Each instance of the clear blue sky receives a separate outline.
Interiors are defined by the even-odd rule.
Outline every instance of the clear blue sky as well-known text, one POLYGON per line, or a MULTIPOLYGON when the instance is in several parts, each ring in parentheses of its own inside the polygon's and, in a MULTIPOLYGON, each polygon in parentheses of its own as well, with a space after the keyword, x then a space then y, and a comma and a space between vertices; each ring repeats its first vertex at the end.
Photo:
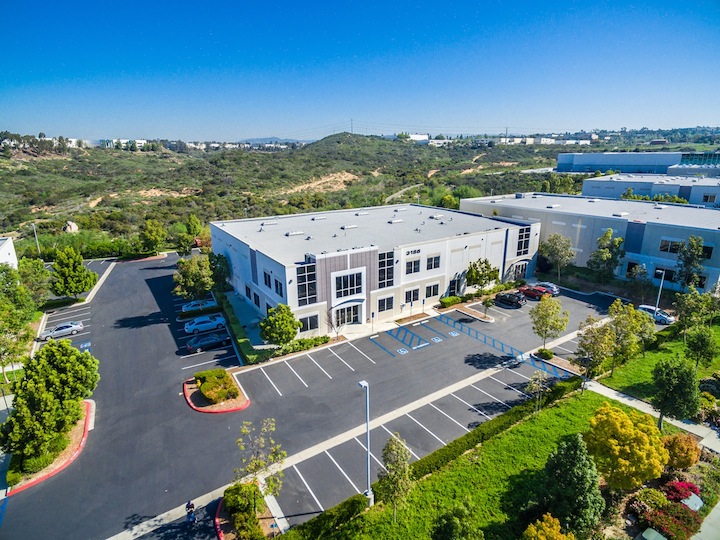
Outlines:
POLYGON ((0 67, 0 130, 88 138, 120 137, 231 141, 251 137, 275 136, 311 139, 352 128, 359 133, 431 132, 462 133, 538 132, 651 127, 658 128, 720 125, 720 0, 592 1, 534 2, 506 0, 383 2, 346 0, 330 2, 272 2, 208 1, 90 2, 75 0, 68 2, 4 2, 0 24, 4 45, 0 67))

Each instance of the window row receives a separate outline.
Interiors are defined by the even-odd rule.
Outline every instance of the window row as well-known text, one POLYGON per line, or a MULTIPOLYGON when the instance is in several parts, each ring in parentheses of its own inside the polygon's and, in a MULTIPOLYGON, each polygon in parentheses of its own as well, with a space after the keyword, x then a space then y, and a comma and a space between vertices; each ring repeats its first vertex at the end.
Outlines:
MULTIPOLYGON (((680 248, 683 243, 682 241, 678 241, 665 239, 661 239, 659 250, 662 252, 673 253, 678 253, 680 248)), ((713 250, 713 246, 703 245, 702 249, 703 251, 703 258, 708 259, 712 258, 713 250)))
MULTIPOLYGON (((414 260, 406 261, 406 274, 411 274, 420 272, 420 259, 416 259, 414 260)), ((433 256, 427 257, 426 264, 426 270, 430 270, 440 268, 440 255, 433 256)))
MULTIPOLYGON (((283 297, 283 284, 278 279, 274 279, 275 292, 279 296, 283 297)), ((264 283, 267 288, 272 288, 272 282, 273 280, 271 276, 268 272, 264 271, 264 283)))
POLYGON ((354 295, 362 293, 362 273, 355 273, 336 277, 335 282, 336 298, 340 298, 354 295))

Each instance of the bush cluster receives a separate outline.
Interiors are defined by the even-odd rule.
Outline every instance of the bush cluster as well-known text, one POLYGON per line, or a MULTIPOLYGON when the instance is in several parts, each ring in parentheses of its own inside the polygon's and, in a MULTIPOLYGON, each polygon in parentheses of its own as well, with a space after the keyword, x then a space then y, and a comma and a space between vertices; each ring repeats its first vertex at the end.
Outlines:
POLYGON ((345 526, 358 516, 362 514, 367 507, 367 499, 364 495, 358 494, 347 499, 334 507, 326 510, 316 517, 306 522, 299 525, 293 529, 301 538, 312 540, 328 537, 342 527, 345 526))
POLYGON ((659 490, 652 488, 643 488, 636 493, 631 499, 628 506, 629 510, 637 516, 642 516, 650 512, 658 510, 667 505, 669 501, 665 495, 659 490))
POLYGON ((554 355, 553 351, 545 348, 539 348, 535 354, 535 355, 544 360, 552 360, 554 356, 554 355))
POLYGON ((668 500, 678 502, 688 498, 691 494, 700 495, 700 490, 694 483, 682 481, 673 481, 664 486, 663 490, 668 500))
MULTIPOLYGON (((412 474, 415 479, 419 479, 440 469, 467 451, 505 431, 522 420, 532 415, 535 411, 536 406, 535 401, 531 400, 520 404, 500 415, 481 424, 472 431, 430 454, 418 460, 411 465, 412 474)), ((567 394, 580 388, 582 378, 576 377, 559 382, 544 396, 543 401, 544 406, 551 404, 567 394)))
POLYGON ((651 527, 665 536, 669 540, 689 540, 700 528, 703 519, 695 512, 683 504, 678 502, 670 502, 660 509, 649 512, 641 516, 641 524, 647 527, 651 527))
POLYGON ((447 297, 440 298, 440 303, 443 308, 446 308, 451 306, 462 302, 463 301, 461 297, 457 296, 445 296, 447 297))
POLYGON ((225 508, 230 515, 238 539, 247 540, 264 540, 264 536, 258 519, 256 514, 253 510, 253 501, 258 501, 258 511, 264 511, 264 500, 257 486, 252 483, 236 483, 225 490, 223 501, 225 508))
POLYGON ((668 436, 663 438, 663 443, 669 454, 669 459, 668 466, 674 469, 687 469, 699 461, 701 451, 697 442, 693 436, 689 434, 678 433, 678 434, 668 436))
POLYGON ((255 364, 267 360, 272 354, 272 350, 267 350, 259 351, 255 350, 247 336, 230 302, 224 294, 217 294, 216 298, 224 313, 228 324, 227 327, 236 344, 245 364, 255 364))
POLYGON ((317 336, 319 337, 307 338, 302 338, 294 340, 287 344, 277 351, 277 355, 280 356, 293 353, 311 349, 318 346, 328 343, 330 339, 329 336, 317 336))
POLYGON ((202 395, 212 403, 220 403, 224 401, 238 397, 239 391, 231 377, 224 369, 219 368, 195 373, 194 377, 202 395))

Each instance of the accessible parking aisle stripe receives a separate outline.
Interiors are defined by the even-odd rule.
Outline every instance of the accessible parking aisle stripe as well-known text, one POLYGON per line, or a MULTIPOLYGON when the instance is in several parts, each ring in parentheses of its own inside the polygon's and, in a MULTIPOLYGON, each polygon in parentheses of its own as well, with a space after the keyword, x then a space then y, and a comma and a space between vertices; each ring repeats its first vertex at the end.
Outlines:
POLYGON ((355 490, 359 495, 360 491, 357 487, 345 472, 327 450, 326 449, 325 453, 335 465, 342 474, 347 480, 350 484, 355 490))
POLYGON ((377 363, 373 360, 367 355, 359 349, 351 342, 349 342, 349 345, 366 358, 373 364, 375 364, 377 363))
POLYGON ((430 430, 416 419, 408 413, 408 414, 405 415, 417 424, 426 431, 443 445, 443 446, 446 445, 445 441, 444 441, 437 436, 430 430))
MULTIPOLYGON (((418 455, 405 443, 404 444, 405 448, 417 459, 419 460, 420 459, 418 455)), ((397 439, 397 437, 384 425, 379 426, 381 427, 392 437, 397 439)))
POLYGON ((282 393, 280 391, 274 383, 270 378, 263 368, 261 366, 260 370, 271 384, 278 394, 282 397, 282 393))
POLYGON ((336 353, 334 351, 332 348, 330 348, 326 350, 328 350, 334 355, 342 362, 352 371, 354 372, 355 370, 336 353))
POLYGON ((378 337, 377 335, 373 336, 370 336, 368 339, 373 343, 382 349, 388 354, 392 357, 395 357, 395 354, 393 353, 388 349, 374 339, 378 337))
POLYGON ((294 464, 292 467, 299 477, 303 483, 317 505, 320 509, 322 511, 324 511, 324 509, 304 478, 302 474, 300 472, 294 464))
POLYGON ((332 376, 325 371, 309 354, 305 355, 330 379, 332 379, 332 376))
POLYGON ((471 409, 484 416, 488 419, 492 418, 486 414, 482 411, 472 405, 459 397, 453 393, 454 394, 449 394, 453 397, 467 406, 471 409))
POLYGON ((456 420, 440 409, 432 403, 428 404, 436 410, 445 416, 450 420, 456 424, 465 431, 468 432, 470 431, 467 427, 461 424, 456 420))
POLYGON ((285 360, 284 362, 287 366, 296 376, 302 383, 306 388, 308 387, 307 383, 303 380, 295 370, 291 367, 289 363, 285 360))

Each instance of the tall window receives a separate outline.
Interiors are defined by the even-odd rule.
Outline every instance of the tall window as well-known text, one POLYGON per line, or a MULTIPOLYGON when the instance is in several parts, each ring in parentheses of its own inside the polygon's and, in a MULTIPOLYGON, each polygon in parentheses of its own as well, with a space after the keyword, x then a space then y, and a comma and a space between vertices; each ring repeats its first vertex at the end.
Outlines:
POLYGON ((713 251, 713 247, 712 246, 704 245, 703 248, 703 258, 708 259, 712 258, 713 251))
POLYGON ((275 290, 276 294, 282 297, 283 295, 283 284, 278 280, 276 278, 274 282, 275 286, 275 290))
POLYGON ((456 278, 449 281, 448 294, 450 296, 456 296, 460 292, 462 283, 462 278, 456 278))
POLYGON ((258 294, 257 293, 253 293, 254 300, 254 304, 258 307, 260 307, 260 298, 258 294))
POLYGON ((705 203, 714 203, 716 200, 716 195, 714 194, 704 194, 702 198, 702 202, 705 203))
POLYGON ((394 298, 392 297, 388 297, 386 298, 382 298, 378 300, 378 311, 381 312, 385 311, 392 310, 394 305, 394 298))
POLYGON ((359 307, 360 306, 357 305, 339 309, 335 311, 336 318, 336 324, 338 327, 349 323, 355 323, 359 322, 359 307))
POLYGON ((419 272, 420 270, 420 261, 418 258, 417 260, 409 261, 406 262, 406 274, 410 274, 419 272))
POLYGON ((517 256, 528 255, 529 251, 530 235, 531 227, 522 227, 519 231, 518 241, 517 248, 517 256))
POLYGON ((336 298, 340 298, 362 293, 362 273, 356 273, 337 277, 336 278, 336 298))
POLYGON ((245 288, 245 294, 248 299, 251 299, 251 291, 250 287, 246 285, 245 288))
POLYGON ((419 299, 419 288, 415 288, 417 289, 407 290, 405 293, 405 303, 408 304, 412 301, 418 301, 419 299))
POLYGON ((269 273, 268 272, 264 272, 264 283, 266 287, 271 288, 271 277, 269 273))
POLYGON ((435 285, 426 286, 426 290, 425 297, 428 298, 434 297, 439 295, 439 284, 433 284, 435 285))
POLYGON ((427 260, 427 270, 429 270, 436 269, 440 267, 440 256, 438 255, 439 256, 428 257, 427 260))
POLYGON ((316 265, 312 264, 300 266, 297 269, 297 274, 298 282, 297 286, 298 290, 298 302, 299 306, 302 306, 315 303, 317 302, 317 288, 316 265))
POLYGON ((394 273, 393 252, 388 252, 384 253, 379 253, 379 288, 385 288, 393 286, 394 282, 394 273))
POLYGON ((659 250, 662 252, 677 253, 680 247, 681 243, 682 242, 678 241, 669 240, 661 239, 660 246, 659 250))
POLYGON ((313 315, 311 316, 305 317, 298 319, 302 326, 301 327, 300 332, 305 332, 309 330, 318 329, 318 315, 313 315))

